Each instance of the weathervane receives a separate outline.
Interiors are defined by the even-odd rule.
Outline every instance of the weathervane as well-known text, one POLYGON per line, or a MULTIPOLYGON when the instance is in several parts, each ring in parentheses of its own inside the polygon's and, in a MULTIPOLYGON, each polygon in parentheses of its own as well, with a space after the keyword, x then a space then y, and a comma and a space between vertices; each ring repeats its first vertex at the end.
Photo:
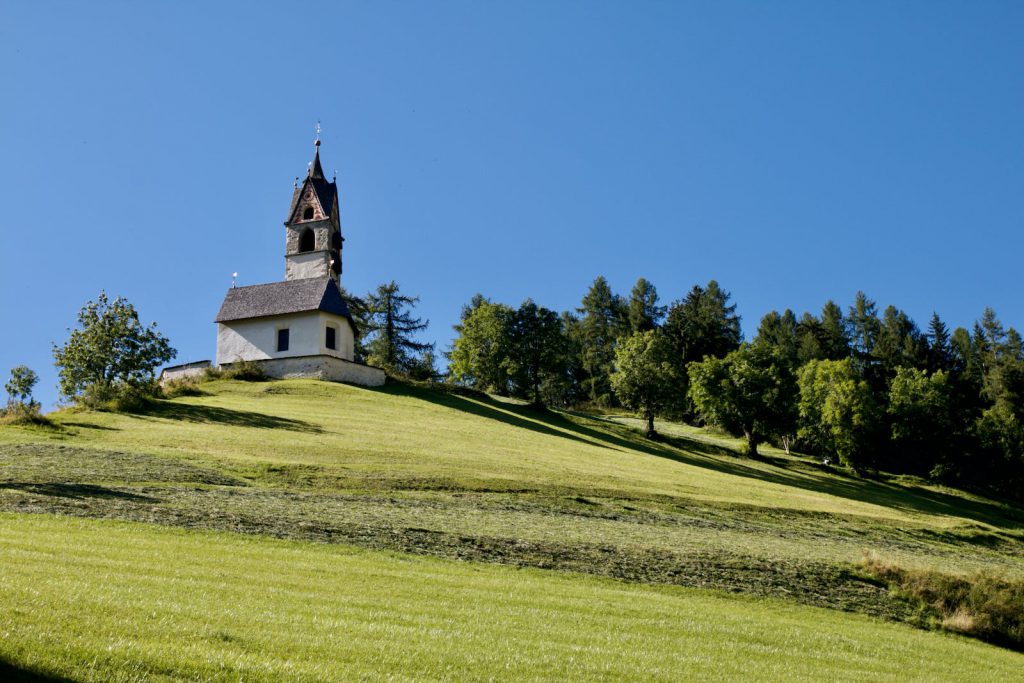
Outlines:
POLYGON ((232 274, 232 278, 231 287, 234 288, 236 287, 236 280, 238 276, 238 272, 233 272, 232 274))
POLYGON ((315 142, 315 146, 319 147, 320 143, 321 124, 319 120, 318 120, 315 127, 316 137, 315 142))

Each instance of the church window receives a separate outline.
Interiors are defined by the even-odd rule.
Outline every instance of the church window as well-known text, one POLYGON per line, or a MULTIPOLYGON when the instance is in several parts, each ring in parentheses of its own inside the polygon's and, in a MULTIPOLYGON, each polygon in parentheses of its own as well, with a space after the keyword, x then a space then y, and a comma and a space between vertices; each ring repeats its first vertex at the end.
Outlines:
POLYGON ((337 350, 336 337, 336 328, 332 326, 326 326, 326 336, 325 343, 327 348, 333 350, 337 350))
POLYGON ((277 329, 277 352, 288 351, 289 347, 289 329, 287 328, 277 329))
POLYGON ((299 252, 309 252, 315 250, 315 235, 313 231, 308 228, 301 233, 299 243, 299 252))
POLYGON ((308 220, 314 218, 314 207, 308 206, 304 209, 303 216, 303 220, 308 220))

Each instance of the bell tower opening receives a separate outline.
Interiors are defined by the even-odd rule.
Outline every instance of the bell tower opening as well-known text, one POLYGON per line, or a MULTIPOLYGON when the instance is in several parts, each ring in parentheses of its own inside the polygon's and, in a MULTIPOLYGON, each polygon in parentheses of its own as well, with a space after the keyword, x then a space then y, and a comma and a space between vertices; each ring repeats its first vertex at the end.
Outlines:
MULTIPOLYGON (((314 251, 315 247, 315 234, 312 229, 306 228, 300 235, 298 253, 304 253, 314 251)), ((311 211, 311 208, 306 210, 311 211)))
POLYGON ((300 183, 296 180, 289 214, 285 221, 285 280, 297 280, 315 278, 331 278, 339 285, 342 266, 343 237, 339 217, 338 191, 336 179, 328 179, 324 174, 319 155, 320 142, 318 138, 315 142, 315 153, 305 179, 300 183))

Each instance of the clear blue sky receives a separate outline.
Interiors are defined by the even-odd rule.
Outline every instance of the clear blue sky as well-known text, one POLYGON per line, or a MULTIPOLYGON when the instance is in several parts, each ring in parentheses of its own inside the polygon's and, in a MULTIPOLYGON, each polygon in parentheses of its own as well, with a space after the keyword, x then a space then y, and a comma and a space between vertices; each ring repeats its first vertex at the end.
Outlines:
POLYGON ((828 297, 847 307, 857 290, 906 309, 923 327, 934 308, 952 325, 968 325, 990 304, 1007 324, 1024 328, 1021 282, 1024 200, 1024 2, 419 2, 271 3, 7 2, 0 4, 1 371, 26 362, 43 376, 38 395, 48 407, 57 397, 49 344, 63 339, 80 306, 103 289, 134 301, 145 320, 157 320, 185 361, 214 357, 216 310, 235 270, 246 285, 283 278, 283 226, 294 176, 303 174, 312 155, 313 125, 322 119, 324 170, 337 169, 346 242, 343 284, 359 294, 390 278, 423 300, 419 312, 432 321, 427 337, 446 349, 460 308, 476 291, 515 305, 527 296, 558 310, 573 308, 598 273, 625 294, 639 275, 652 279, 666 302, 713 277, 734 295, 748 338, 770 308, 818 311, 828 297))

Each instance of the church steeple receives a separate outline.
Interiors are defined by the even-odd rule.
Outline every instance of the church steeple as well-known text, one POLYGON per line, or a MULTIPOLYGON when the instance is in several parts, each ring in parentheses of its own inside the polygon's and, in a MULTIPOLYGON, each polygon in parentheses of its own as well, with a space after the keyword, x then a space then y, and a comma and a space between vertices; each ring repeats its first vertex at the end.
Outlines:
POLYGON ((320 141, 318 137, 315 143, 315 156, 308 173, 309 177, 322 180, 326 180, 324 175, 319 156, 320 141))
POLYGON ((338 213, 338 195, 336 182, 327 180, 324 175, 319 155, 320 141, 318 122, 314 158, 309 166, 306 178, 295 188, 286 224, 286 280, 304 279, 318 277, 331 277, 340 285, 342 238, 338 213))

